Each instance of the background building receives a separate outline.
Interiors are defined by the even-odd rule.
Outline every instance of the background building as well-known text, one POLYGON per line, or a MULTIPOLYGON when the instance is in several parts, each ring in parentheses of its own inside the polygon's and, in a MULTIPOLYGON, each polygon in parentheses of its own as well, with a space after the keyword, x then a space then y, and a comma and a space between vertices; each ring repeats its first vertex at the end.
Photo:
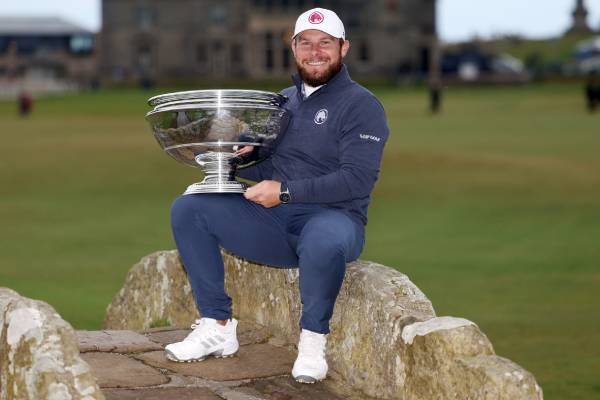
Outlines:
POLYGON ((9 88, 11 83, 22 85, 26 81, 31 85, 50 85, 63 79, 67 79, 71 82, 85 83, 90 81, 96 73, 96 62, 94 56, 94 37, 93 33, 59 18, 45 17, 0 17, 0 78, 3 82, 3 89, 9 88))
POLYGON ((103 78, 115 81, 142 79, 163 80, 226 76, 257 78, 289 75, 295 68, 289 42, 297 15, 311 7, 319 6, 335 10, 344 22, 352 48, 346 61, 354 74, 383 76, 416 75, 424 73, 429 62, 429 43, 435 32, 435 0, 331 0, 327 1, 277 0, 104 0, 102 4, 102 28, 100 36, 100 73, 103 78))

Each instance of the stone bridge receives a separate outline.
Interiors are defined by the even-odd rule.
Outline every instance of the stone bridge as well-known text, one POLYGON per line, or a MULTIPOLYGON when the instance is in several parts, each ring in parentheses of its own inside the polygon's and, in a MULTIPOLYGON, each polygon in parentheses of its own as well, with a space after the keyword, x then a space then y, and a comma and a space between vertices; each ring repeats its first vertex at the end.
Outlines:
POLYGON ((298 291, 298 272, 254 264, 225 253, 227 291, 234 300, 233 313, 239 320, 240 352, 233 358, 207 360, 199 363, 181 364, 167 361, 162 350, 165 344, 180 340, 189 332, 189 325, 198 315, 186 276, 176 251, 161 251, 145 257, 130 270, 124 285, 108 307, 103 330, 76 332, 47 304, 22 297, 10 289, 0 288, 0 399, 227 399, 231 400, 336 399, 398 399, 403 400, 446 399, 544 399, 533 375, 509 360, 496 355, 490 342, 474 322, 454 317, 437 317, 429 300, 406 276, 391 268, 365 261, 350 262, 331 323, 327 352, 331 372, 324 382, 313 385, 298 384, 290 376, 299 331, 298 324, 301 307, 298 291))

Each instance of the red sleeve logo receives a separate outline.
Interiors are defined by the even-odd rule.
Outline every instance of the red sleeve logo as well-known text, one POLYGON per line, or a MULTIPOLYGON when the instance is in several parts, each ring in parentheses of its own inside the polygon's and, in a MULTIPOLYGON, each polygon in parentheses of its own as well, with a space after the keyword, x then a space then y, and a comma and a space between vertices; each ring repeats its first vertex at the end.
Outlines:
POLYGON ((309 15, 308 20, 311 24, 319 24, 323 22, 324 18, 323 14, 317 11, 315 11, 309 15))

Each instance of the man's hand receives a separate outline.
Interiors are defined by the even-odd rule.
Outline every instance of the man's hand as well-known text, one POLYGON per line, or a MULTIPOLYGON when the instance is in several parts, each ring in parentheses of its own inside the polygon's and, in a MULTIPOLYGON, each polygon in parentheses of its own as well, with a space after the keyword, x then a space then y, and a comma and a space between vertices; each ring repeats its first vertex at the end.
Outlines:
POLYGON ((249 145, 247 146, 243 146, 242 148, 238 148, 237 151, 235 151, 234 155, 236 156, 240 156, 251 153, 254 149, 254 146, 249 146, 249 145))
POLYGON ((270 208, 279 205, 281 202, 279 198, 281 187, 281 182, 269 180, 264 180, 246 190, 244 197, 249 200, 259 204, 266 208, 270 208))

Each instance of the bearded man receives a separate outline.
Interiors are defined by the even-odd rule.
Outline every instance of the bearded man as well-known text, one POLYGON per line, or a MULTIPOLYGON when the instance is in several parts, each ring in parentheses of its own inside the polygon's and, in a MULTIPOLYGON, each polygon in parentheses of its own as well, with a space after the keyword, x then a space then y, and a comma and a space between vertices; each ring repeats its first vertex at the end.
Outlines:
POLYGON ((283 106, 293 115, 282 140, 268 160, 242 171, 238 175, 258 182, 242 196, 227 194, 198 194, 181 196, 174 202, 171 215, 174 237, 195 296, 202 318, 192 325, 193 330, 185 340, 166 346, 165 351, 170 360, 182 362, 204 360, 207 356, 226 357, 236 354, 239 347, 236 332, 237 321, 231 316, 231 299, 224 290, 224 268, 219 246, 241 257, 263 264, 285 268, 299 268, 302 309, 298 355, 291 374, 298 382, 311 383, 324 379, 328 369, 325 354, 329 324, 345 272, 346 263, 358 259, 364 244, 364 233, 370 196, 378 176, 383 149, 389 133, 383 107, 372 93, 350 79, 346 66, 341 62, 351 47, 345 36, 343 23, 333 11, 316 7, 300 15, 296 23, 291 45, 299 73, 293 77, 294 85, 281 92, 289 99, 283 106))

